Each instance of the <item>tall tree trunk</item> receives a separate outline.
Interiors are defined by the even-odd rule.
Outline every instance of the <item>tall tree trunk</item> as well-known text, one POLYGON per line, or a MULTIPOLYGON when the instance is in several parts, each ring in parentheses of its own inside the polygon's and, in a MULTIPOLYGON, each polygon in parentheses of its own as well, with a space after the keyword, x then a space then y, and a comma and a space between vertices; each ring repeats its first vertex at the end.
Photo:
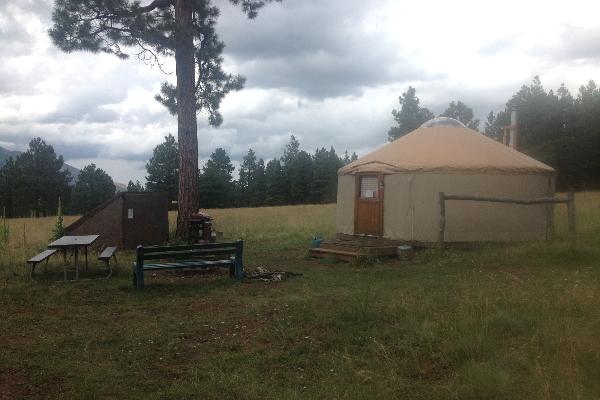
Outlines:
POLYGON ((177 41, 175 55, 176 62, 177 90, 176 94, 177 100, 179 159, 179 181, 178 214, 176 235, 180 238, 187 238, 188 230, 190 215, 197 210, 199 205, 198 186, 198 150, 196 105, 195 96, 195 60, 192 27, 193 6, 191 0, 177 0, 175 7, 176 29, 177 41))

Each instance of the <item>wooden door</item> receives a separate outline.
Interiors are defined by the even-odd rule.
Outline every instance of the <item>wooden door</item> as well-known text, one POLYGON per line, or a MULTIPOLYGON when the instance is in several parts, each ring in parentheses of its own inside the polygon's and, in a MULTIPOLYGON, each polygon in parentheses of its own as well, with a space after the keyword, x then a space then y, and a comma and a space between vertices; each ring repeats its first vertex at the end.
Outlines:
POLYGON ((358 175, 356 181, 355 221, 355 234, 363 234, 377 236, 382 236, 383 232, 383 175, 358 175))

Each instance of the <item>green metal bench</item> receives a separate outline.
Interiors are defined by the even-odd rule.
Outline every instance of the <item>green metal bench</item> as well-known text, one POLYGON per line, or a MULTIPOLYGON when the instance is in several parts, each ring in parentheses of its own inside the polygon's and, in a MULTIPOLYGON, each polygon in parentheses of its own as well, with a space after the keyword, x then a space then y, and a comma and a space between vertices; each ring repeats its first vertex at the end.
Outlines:
POLYGON ((239 241, 234 242, 168 246, 150 246, 146 247, 142 246, 137 246, 137 256, 133 266, 133 282, 136 288, 141 289, 144 287, 144 272, 162 270, 203 268, 212 267, 229 267, 229 273, 231 278, 242 279, 244 274, 243 269, 243 241, 239 241))

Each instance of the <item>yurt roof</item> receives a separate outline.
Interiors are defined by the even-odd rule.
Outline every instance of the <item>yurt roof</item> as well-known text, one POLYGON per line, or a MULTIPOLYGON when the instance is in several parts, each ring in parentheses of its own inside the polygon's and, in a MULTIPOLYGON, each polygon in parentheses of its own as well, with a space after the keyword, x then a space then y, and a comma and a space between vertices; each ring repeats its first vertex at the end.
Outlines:
POLYGON ((363 173, 379 173, 388 174, 408 172, 479 173, 502 174, 554 174, 554 169, 549 166, 480 133, 460 125, 445 123, 437 123, 427 122, 414 131, 400 138, 395 140, 343 167, 337 173, 341 175, 363 173))

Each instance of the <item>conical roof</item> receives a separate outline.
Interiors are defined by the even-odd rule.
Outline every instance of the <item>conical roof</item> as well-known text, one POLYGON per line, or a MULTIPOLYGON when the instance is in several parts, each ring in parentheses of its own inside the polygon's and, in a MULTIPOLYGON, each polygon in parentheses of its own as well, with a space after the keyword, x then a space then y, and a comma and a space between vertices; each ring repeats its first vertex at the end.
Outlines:
POLYGON ((430 127, 423 126, 408 134, 389 143, 345 166, 338 171, 339 175, 365 173, 382 173, 386 174, 408 172, 478 173, 501 174, 542 174, 551 175, 555 173, 553 168, 505 145, 487 137, 480 133, 463 126, 434 125, 430 127))

